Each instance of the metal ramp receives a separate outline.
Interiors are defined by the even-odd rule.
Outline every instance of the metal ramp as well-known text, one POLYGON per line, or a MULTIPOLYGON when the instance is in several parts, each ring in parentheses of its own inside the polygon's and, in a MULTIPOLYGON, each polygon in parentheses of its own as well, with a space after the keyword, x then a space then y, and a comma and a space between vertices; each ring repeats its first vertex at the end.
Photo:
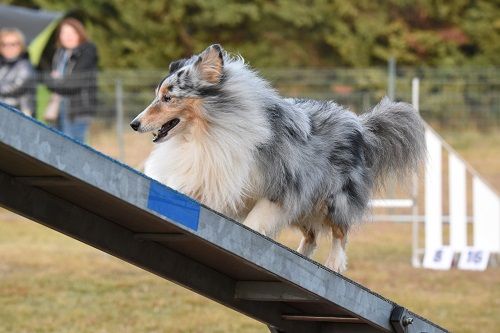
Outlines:
POLYGON ((207 208, 197 202, 158 183, 138 172, 84 145, 80 144, 7 106, 0 103, 0 206, 97 248, 189 289, 268 325, 271 332, 302 333, 395 332, 446 332, 446 330, 412 313, 362 286, 207 208))

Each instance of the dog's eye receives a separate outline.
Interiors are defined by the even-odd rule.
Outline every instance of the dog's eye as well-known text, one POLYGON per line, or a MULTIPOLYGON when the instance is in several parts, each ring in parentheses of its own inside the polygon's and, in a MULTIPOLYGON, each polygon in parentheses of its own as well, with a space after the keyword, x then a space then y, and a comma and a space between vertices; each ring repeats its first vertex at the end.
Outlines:
POLYGON ((171 96, 165 95, 164 95, 162 99, 164 102, 169 102, 171 100, 171 96))

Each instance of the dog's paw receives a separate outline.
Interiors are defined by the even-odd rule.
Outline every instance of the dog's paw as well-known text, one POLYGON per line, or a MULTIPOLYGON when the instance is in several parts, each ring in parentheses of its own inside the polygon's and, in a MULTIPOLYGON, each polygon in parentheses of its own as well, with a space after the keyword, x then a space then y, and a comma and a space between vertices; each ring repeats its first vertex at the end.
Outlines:
POLYGON ((338 252, 337 255, 333 256, 329 256, 327 260, 324 265, 328 268, 336 272, 341 273, 345 272, 347 268, 347 257, 344 251, 338 252))

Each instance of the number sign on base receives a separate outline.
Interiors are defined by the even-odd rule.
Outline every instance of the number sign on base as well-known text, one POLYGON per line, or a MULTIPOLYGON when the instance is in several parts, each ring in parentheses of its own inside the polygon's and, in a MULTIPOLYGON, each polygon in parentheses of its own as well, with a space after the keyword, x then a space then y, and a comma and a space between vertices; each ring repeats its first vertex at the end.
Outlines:
POLYGON ((454 255, 454 251, 448 246, 442 246, 426 252, 424 256, 423 266, 424 268, 440 270, 448 270, 451 268, 454 255))
POLYGON ((473 270, 482 271, 486 270, 488 264, 490 252, 486 250, 473 247, 467 247, 461 252, 460 257, 458 264, 458 269, 469 270, 473 270))

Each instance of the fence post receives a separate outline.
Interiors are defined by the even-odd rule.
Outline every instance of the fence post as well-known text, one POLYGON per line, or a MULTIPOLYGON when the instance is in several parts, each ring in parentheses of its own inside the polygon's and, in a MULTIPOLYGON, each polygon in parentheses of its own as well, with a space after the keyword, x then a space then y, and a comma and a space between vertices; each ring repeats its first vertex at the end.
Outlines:
POLYGON ((115 97, 116 119, 116 123, 117 139, 119 151, 119 160, 123 162, 125 158, 124 142, 123 125, 124 110, 123 109, 123 84, 121 79, 115 79, 115 97))
POLYGON ((391 101, 395 101, 395 87, 396 67, 396 61, 394 57, 390 57, 388 61, 388 89, 387 94, 391 101))

